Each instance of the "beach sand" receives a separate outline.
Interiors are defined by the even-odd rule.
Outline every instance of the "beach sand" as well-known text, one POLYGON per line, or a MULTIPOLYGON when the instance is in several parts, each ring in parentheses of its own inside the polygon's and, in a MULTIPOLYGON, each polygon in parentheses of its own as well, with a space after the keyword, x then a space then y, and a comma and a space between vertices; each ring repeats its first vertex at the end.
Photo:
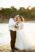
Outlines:
MULTIPOLYGON (((0 52, 11 52, 11 49, 10 44, 8 44, 0 46, 0 52)), ((25 50, 25 52, 35 52, 35 47, 34 45, 31 51, 29 50, 25 50)), ((15 52, 19 52, 19 50, 15 50, 15 52)), ((21 50, 21 52, 22 52, 22 51, 21 50)))
POLYGON ((10 45, 7 44, 5 45, 0 46, 0 52, 10 52, 11 50, 10 45))

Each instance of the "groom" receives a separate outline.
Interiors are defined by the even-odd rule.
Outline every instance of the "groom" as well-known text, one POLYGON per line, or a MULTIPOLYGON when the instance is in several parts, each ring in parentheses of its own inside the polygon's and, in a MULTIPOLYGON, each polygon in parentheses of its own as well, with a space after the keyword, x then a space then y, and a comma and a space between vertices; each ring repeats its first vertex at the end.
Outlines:
POLYGON ((11 39, 11 47, 12 51, 10 52, 14 52, 15 46, 16 35, 16 31, 15 28, 16 22, 14 18, 10 18, 9 21, 9 27, 11 39))

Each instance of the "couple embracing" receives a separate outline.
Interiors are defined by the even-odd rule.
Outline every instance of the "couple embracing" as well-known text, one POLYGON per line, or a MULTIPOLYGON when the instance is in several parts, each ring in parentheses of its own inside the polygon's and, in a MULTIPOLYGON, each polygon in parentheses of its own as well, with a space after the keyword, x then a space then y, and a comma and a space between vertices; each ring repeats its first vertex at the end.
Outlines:
POLYGON ((16 48, 20 50, 24 49, 23 48, 24 43, 23 45, 22 40, 23 32, 22 31, 24 27, 23 24, 24 18, 22 16, 18 15, 17 14, 14 18, 10 18, 9 21, 9 27, 11 39, 11 47, 13 52, 14 52, 15 47, 16 48))

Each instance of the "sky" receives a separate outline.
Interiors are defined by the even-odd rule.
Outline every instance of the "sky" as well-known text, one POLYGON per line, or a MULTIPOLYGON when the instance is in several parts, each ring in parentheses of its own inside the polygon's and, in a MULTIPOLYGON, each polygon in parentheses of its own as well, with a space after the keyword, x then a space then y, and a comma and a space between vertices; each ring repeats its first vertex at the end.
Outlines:
POLYGON ((15 6, 16 8, 25 7, 26 8, 30 6, 33 7, 35 7, 35 0, 0 0, 0 7, 3 8, 1 7, 8 8, 12 6, 15 6))

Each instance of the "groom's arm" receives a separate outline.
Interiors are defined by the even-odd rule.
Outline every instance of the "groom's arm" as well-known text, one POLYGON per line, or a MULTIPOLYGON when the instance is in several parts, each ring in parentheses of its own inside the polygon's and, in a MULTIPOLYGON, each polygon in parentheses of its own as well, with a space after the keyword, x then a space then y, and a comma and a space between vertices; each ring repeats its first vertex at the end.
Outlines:
POLYGON ((15 31, 16 30, 15 23, 12 19, 9 19, 9 28, 10 30, 14 30, 15 31))

